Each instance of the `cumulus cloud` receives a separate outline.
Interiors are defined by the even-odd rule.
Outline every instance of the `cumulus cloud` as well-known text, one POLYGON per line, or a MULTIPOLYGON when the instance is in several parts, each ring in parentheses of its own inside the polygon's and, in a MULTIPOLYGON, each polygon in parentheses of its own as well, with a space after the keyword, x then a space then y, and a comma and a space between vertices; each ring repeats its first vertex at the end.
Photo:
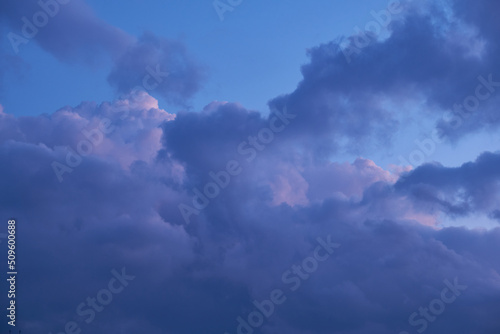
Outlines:
POLYGON ((97 17, 91 8, 82 0, 66 1, 42 1, 31 0, 21 3, 7 1, 0 4, 0 22, 8 27, 7 36, 14 51, 18 53, 24 45, 33 40, 45 50, 60 60, 71 63, 80 62, 92 66, 104 65, 110 58, 113 66, 108 78, 109 82, 119 93, 126 94, 135 88, 153 92, 173 103, 183 104, 198 91, 205 77, 205 71, 187 51, 184 45, 179 41, 170 40, 147 33, 137 38, 97 17), (33 23, 41 19, 37 13, 43 13, 46 18, 45 24, 39 27, 33 23))
POLYGON ((439 230, 426 225, 426 220, 436 219, 436 213, 407 196, 408 183, 422 173, 419 168, 401 179, 366 159, 359 159, 351 164, 326 163, 297 157, 285 137, 276 139, 191 225, 186 226, 176 210, 178 203, 190 199, 186 194, 188 186, 203 184, 203 175, 227 158, 233 158, 239 142, 268 124, 267 119, 236 104, 212 104, 202 113, 182 113, 175 117, 158 108, 155 100, 146 94, 109 103, 84 103, 74 108, 64 108, 51 115, 18 118, 2 113, 2 128, 11 130, 0 143, 0 156, 11 163, 2 165, 2 215, 16 215, 25 243, 22 252, 26 277, 37 277, 29 280, 30 294, 21 296, 27 305, 44 305, 44 311, 31 312, 24 322, 26 330, 54 331, 63 327, 66 321, 75 320, 87 329, 100 334, 114 327, 130 331, 146 329, 153 333, 168 332, 188 333, 203 329, 221 333, 235 331, 238 316, 246 317, 252 309, 252 301, 268 298, 271 290, 279 288, 286 292, 287 300, 260 330, 266 333, 279 330, 349 333, 364 333, 374 329, 383 334, 408 329, 408 316, 440 295, 445 279, 457 279, 470 288, 448 312, 450 319, 431 324, 435 330, 464 328, 493 334, 497 316, 482 315, 480 326, 470 315, 493 306, 500 292, 499 265, 484 250, 498 248, 499 229, 481 233, 453 228, 439 230), (60 184, 51 167, 51 161, 64 159, 63 143, 78 143, 82 129, 91 128, 102 118, 109 118, 117 128, 60 184), (101 314, 88 326, 74 310, 86 297, 97 293, 109 279, 110 269, 122 267, 137 277, 123 293, 114 297, 113 313, 101 314), (327 238, 328 234, 342 247, 296 291, 281 278, 285 270, 310 255, 318 237, 327 238))
POLYGON ((22 3, 8 1, 2 2, 0 17, 8 27, 8 37, 14 50, 20 51, 25 44, 32 40, 38 44, 44 49, 59 59, 69 62, 82 62, 95 65, 105 56, 118 57, 135 39, 122 30, 113 26, 97 17, 91 8, 82 0, 68 1, 41 1, 42 5, 37 0, 30 0, 22 3), (42 23, 47 22, 41 27, 35 26, 34 21, 42 23), (51 15, 38 15, 38 13, 43 13, 47 12, 51 15), (42 16, 49 18, 42 21, 42 16))
POLYGON ((459 167, 453 168, 447 168, 438 164, 429 164, 422 166, 402 177, 396 185, 396 189, 409 194, 422 204, 426 204, 434 209, 443 211, 452 215, 463 216, 476 212, 490 214, 495 217, 499 200, 500 175, 498 171, 500 163, 500 154, 487 152, 482 154, 475 162, 466 163, 459 167))
POLYGON ((128 48, 126 52, 120 56, 108 78, 109 82, 116 87, 120 92, 125 93, 138 86, 148 90, 154 90, 171 102, 180 103, 190 97, 199 90, 201 82, 204 78, 203 69, 188 55, 184 45, 179 42, 171 41, 157 37, 150 33, 146 33, 135 44, 128 48))
MULTIPOLYGON (((447 280, 468 286, 436 321, 426 321, 430 333, 458 332, 496 334, 500 325, 497 313, 500 294, 500 265, 495 255, 500 251, 500 228, 479 231, 463 228, 437 228, 441 214, 453 217, 477 212, 497 220, 499 153, 484 153, 477 160, 453 169, 432 163, 404 173, 387 171, 369 159, 359 158, 351 162, 332 162, 329 158, 339 150, 362 151, 378 138, 378 145, 386 145, 391 137, 386 134, 399 125, 395 109, 386 107, 419 93, 441 109, 474 87, 478 69, 487 69, 488 50, 480 59, 466 52, 463 45, 435 22, 447 23, 447 16, 432 6, 424 10, 410 9, 409 13, 391 26, 392 35, 367 47, 349 66, 341 51, 327 51, 336 44, 323 45, 311 50, 311 62, 303 67, 304 79, 293 93, 271 99, 268 117, 236 103, 213 102, 200 112, 180 112, 175 115, 159 108, 156 99, 146 92, 134 92, 110 103, 85 102, 37 117, 15 117, 6 110, 0 112, 0 161, 0 216, 17 218, 23 285, 18 298, 23 304, 23 333, 60 332, 68 321, 76 321, 84 331, 100 334, 119 331, 134 333, 237 333, 238 317, 246 318, 255 308, 253 301, 267 300, 272 289, 282 289, 287 299, 259 329, 262 333, 330 333, 349 334, 414 332, 424 325, 411 326, 408 318, 422 307, 441 297, 447 280), (192 203, 194 192, 213 180, 211 172, 223 171, 229 161, 238 161, 242 171, 187 225, 177 206, 192 203), (107 286, 111 270, 124 268, 136 278, 89 324, 75 312, 77 305, 107 286), (68 152, 78 153, 79 146, 104 120, 107 125, 101 139, 60 182, 53 168, 53 162, 67 163, 68 152), (308 276, 287 271, 314 254, 319 238, 342 245, 308 276)), ((109 80, 122 91, 127 91, 149 60, 161 63, 160 70, 172 71, 172 80, 165 78, 168 88, 161 92, 169 98, 188 97, 196 90, 190 83, 198 80, 181 46, 147 34, 120 52, 109 80), (177 85, 175 69, 186 82, 177 85)), ((474 13, 456 12, 464 20, 478 20, 474 13)), ((497 23, 481 22, 481 31, 497 23)))
POLYGON ((296 129, 297 145, 314 145, 317 155, 332 154, 340 149, 357 153, 379 147, 371 139, 378 139, 378 143, 386 146, 390 144, 394 132, 398 129, 402 115, 410 112, 406 101, 414 99, 433 112, 440 135, 452 140, 482 129, 495 129, 499 123, 496 111, 500 73, 498 65, 498 24, 489 19, 481 20, 495 10, 498 5, 495 1, 484 1, 478 6, 476 2, 463 0, 449 3, 422 2, 409 4, 402 2, 400 15, 394 15, 388 27, 389 33, 388 38, 380 39, 370 31, 344 39, 340 39, 309 49, 311 61, 302 67, 303 80, 294 92, 274 99, 270 103, 271 107, 289 106, 293 112, 301 116, 301 122, 294 125, 296 129), (311 143, 299 135, 312 129, 316 130, 316 143, 311 143), (481 100, 475 97, 479 85, 483 86, 480 90, 481 100), (472 96, 474 100, 467 100, 472 96))

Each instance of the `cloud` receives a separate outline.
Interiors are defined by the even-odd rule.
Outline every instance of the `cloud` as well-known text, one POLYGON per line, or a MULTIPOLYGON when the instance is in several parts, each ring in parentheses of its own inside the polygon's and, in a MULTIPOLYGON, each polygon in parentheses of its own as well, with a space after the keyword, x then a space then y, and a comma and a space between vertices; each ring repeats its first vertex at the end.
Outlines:
POLYGON ((150 33, 146 33, 140 39, 118 58, 107 80, 122 93, 126 93, 137 87, 148 90, 153 90, 170 102, 181 103, 195 94, 200 88, 201 83, 204 79, 204 69, 199 65, 188 55, 185 47, 180 42, 172 41, 163 38, 159 38, 150 33))
POLYGON ((500 82, 500 69, 497 62, 499 49, 497 36, 498 26, 496 22, 481 19, 495 10, 497 4, 491 1, 483 1, 479 7, 476 2, 463 0, 454 3, 455 12, 444 3, 422 2, 405 5, 402 14, 394 17, 388 26, 389 35, 382 39, 370 32, 364 32, 359 36, 351 36, 320 45, 309 50, 310 62, 302 67, 303 79, 294 92, 270 100, 270 106, 279 108, 287 104, 291 111, 299 115, 301 121, 293 126, 298 145, 303 145, 318 156, 335 154, 338 150, 352 152, 359 154, 383 146, 390 146, 392 135, 399 129, 402 116, 411 113, 407 101, 412 100, 419 101, 435 115, 428 116, 436 120, 439 133, 450 140, 456 140, 469 133, 485 129, 496 129, 499 123, 495 107, 498 101, 498 88, 489 86, 480 91, 483 95, 488 92, 488 98, 472 108, 467 98, 476 94, 478 85, 487 81, 500 82), (315 131, 315 141, 302 134, 315 131), (458 104, 465 104, 459 112, 458 104), (462 119, 458 127, 456 117, 462 119), (360 43, 365 38, 369 43, 360 43), (493 92, 483 90, 494 88, 493 92), (347 54, 352 61, 347 61, 347 54))
POLYGON ((402 177, 395 186, 398 190, 409 194, 418 201, 431 207, 436 210, 440 210, 455 216, 464 216, 474 213, 492 214, 494 218, 498 201, 500 174, 498 170, 500 163, 500 154, 485 152, 474 162, 466 163, 459 167, 449 168, 436 164, 428 164, 420 167, 402 177))
POLYGON ((173 41, 147 33, 137 38, 99 18, 85 2, 80 0, 73 0, 69 2, 52 0, 42 1, 29 0, 22 4, 3 2, 0 6, 0 23, 4 22, 9 29, 7 36, 15 52, 18 53, 24 45, 33 40, 42 48, 60 60, 71 63, 83 63, 93 67, 105 65, 112 61, 112 69, 108 78, 109 83, 116 88, 119 93, 126 94, 138 87, 143 90, 152 91, 172 103, 183 104, 198 91, 205 77, 205 69, 196 62, 180 41, 173 41), (43 24, 35 24, 39 19, 43 24), (46 17, 45 22, 40 17, 46 17))
MULTIPOLYGON (((187 333, 200 330, 215 332, 235 332, 237 316, 246 317, 253 310, 252 300, 264 301, 273 289, 283 289, 288 299, 260 329, 264 334, 278 330, 348 333, 363 333, 374 330, 384 334, 415 329, 408 324, 409 315, 439 296, 444 279, 457 279, 469 288, 438 322, 432 323, 433 330, 462 329, 493 333, 499 321, 493 312, 478 313, 495 307, 500 291, 499 264, 484 250, 499 248, 499 229, 479 233, 464 229, 449 228, 439 230, 427 225, 426 219, 436 219, 435 214, 406 192, 426 169, 418 169, 401 179, 365 159, 343 164, 312 160, 292 149, 285 130, 241 174, 190 226, 185 225, 177 210, 177 204, 189 199, 188 186, 201 184, 207 173, 235 154, 239 143, 268 125, 268 119, 237 104, 213 103, 200 113, 180 113, 175 117, 157 108, 157 101, 145 93, 122 100, 98 104, 86 102, 74 108, 66 107, 50 115, 17 118, 3 112, 1 120, 3 138, 0 144, 0 159, 11 162, 0 167, 3 206, 0 210, 2 216, 14 216, 19 220, 18 233, 23 236, 23 274, 30 289, 30 295, 21 295, 24 305, 44 305, 43 310, 35 312, 34 306, 27 306, 23 325, 26 331, 54 331, 62 329, 66 321, 74 320, 85 330, 101 334, 112 328, 160 333, 170 332, 187 333), (66 152, 63 146, 78 143, 83 129, 91 129, 106 117, 117 128, 60 183, 52 170, 52 160, 64 161, 66 152), (110 270, 123 268, 137 278, 106 307, 106 313, 96 313, 96 320, 89 324, 75 313, 75 308, 89 296, 95 295, 110 280, 110 270), (316 238, 329 236, 342 247, 295 292, 282 278, 284 271, 310 255, 316 246, 316 238), (479 325, 471 313, 481 318, 479 325)), ((495 176, 473 168, 486 168, 496 156, 486 155, 470 168, 484 177, 495 176)), ((463 180, 457 176, 443 186, 443 191, 454 190, 453 180, 463 180)), ((427 184, 442 179, 432 168, 427 184)))
MULTIPOLYGON (((266 300, 274 289, 282 289, 288 300, 258 329, 263 333, 330 333, 349 334, 414 332, 423 325, 411 326, 408 318, 415 313, 433 332, 497 333, 500 326, 497 313, 500 294, 500 266, 495 256, 500 250, 500 228, 479 231, 463 228, 437 228, 442 214, 452 217, 478 213, 497 219, 499 153, 483 153, 477 160, 453 169, 432 163, 402 174, 389 172, 365 157, 343 163, 330 161, 334 153, 343 150, 355 152, 386 146, 403 110, 389 108, 418 93, 430 104, 442 108, 474 87, 478 69, 485 65, 445 29, 449 24, 444 13, 432 7, 413 10, 391 26, 392 35, 367 47, 349 66, 335 43, 319 46, 311 51, 311 62, 303 67, 304 79, 294 92, 270 100, 271 113, 267 116, 236 103, 213 102, 200 112, 179 112, 176 116, 158 108, 158 101, 145 91, 135 91, 109 103, 86 102, 41 116, 15 117, 5 110, 0 113, 0 197, 0 215, 4 220, 14 216, 18 220, 19 252, 23 283, 18 299, 23 306, 23 333, 60 332, 68 321, 76 321, 83 330, 98 334, 114 331, 160 333, 236 333, 237 317, 247 318, 255 307, 252 302, 266 300), (193 188, 200 188, 211 180, 210 172, 222 171, 231 159, 239 162, 243 170, 186 226, 177 205, 192 202, 193 188), (78 305, 107 286, 111 270, 124 268, 137 278, 88 324, 75 311, 78 305), (295 271, 293 278, 301 284, 294 292, 291 282, 283 279, 283 274, 315 253, 318 238, 329 238, 342 246, 315 271, 302 280, 295 271), (440 297, 447 279, 468 287, 437 321, 425 321, 419 310, 440 297), (96 143, 60 183, 52 165, 54 161, 67 164, 68 151, 74 153, 91 132, 96 143), (265 146, 254 142, 271 128, 273 137, 265 146), (97 141, 99 126, 105 121, 109 130, 97 141)), ((174 100, 192 96, 199 77, 181 46, 147 34, 118 52, 109 80, 121 91, 129 90, 148 61, 169 72, 162 95, 174 100)), ((58 55, 58 48, 48 42, 47 48, 58 55)), ((100 41, 90 41, 99 48, 100 41)))
POLYGON ((83 1, 79 0, 69 1, 42 1, 28 0, 21 5, 13 2, 4 2, 1 9, 3 19, 9 27, 9 32, 27 40, 17 46, 20 50, 31 38, 45 50, 57 58, 67 62, 82 62, 95 65, 105 56, 118 57, 135 39, 122 30, 111 25, 97 17, 91 8, 83 1), (34 22, 46 22, 47 23, 35 25, 34 22), (40 16, 36 13, 45 13, 40 16), (47 16, 47 20, 41 19, 47 16))

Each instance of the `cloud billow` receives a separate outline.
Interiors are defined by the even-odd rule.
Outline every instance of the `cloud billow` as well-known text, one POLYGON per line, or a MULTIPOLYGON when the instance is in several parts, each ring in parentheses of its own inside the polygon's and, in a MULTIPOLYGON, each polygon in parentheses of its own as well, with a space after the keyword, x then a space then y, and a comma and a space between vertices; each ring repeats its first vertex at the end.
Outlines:
MULTIPOLYGON (((20 4, 7 1, 0 4, 0 23, 6 26, 7 36, 15 53, 21 53, 24 46, 33 40, 43 49, 61 61, 72 63, 82 63, 93 68, 106 65, 111 60, 112 68, 108 78, 109 83, 121 94, 127 94, 134 88, 149 91, 162 97, 171 103, 184 105, 200 89, 206 75, 204 67, 198 64, 187 51, 185 46, 179 41, 174 41, 145 32, 141 37, 137 38, 97 17, 91 8, 83 0, 44 0, 40 1, 30 0, 20 4), (41 13, 46 19, 43 25, 37 23, 41 13), (152 81, 146 76, 153 76, 156 81, 152 81), (165 71, 168 75, 161 76, 165 71)), ((1 53, 10 54, 7 50, 1 53)))
MULTIPOLYGON (((318 46, 310 51, 311 61, 302 68, 304 78, 295 91, 271 99, 268 117, 237 103, 211 102, 202 111, 171 114, 160 108, 153 92, 135 92, 106 103, 84 102, 74 107, 67 106, 49 115, 15 117, 2 109, 0 116, 0 200, 0 215, 5 218, 16 216, 21 243, 19 257, 23 267, 18 298, 23 306, 23 333, 61 332, 68 321, 76 321, 83 331, 95 333, 236 333, 239 321, 255 311, 255 301, 269 300, 271 291, 281 288, 287 299, 257 330, 263 333, 328 333, 349 334, 417 332, 425 327, 428 333, 499 333, 500 267, 496 254, 500 252, 500 228, 478 230, 462 227, 440 227, 441 219, 477 215, 498 220, 499 153, 485 152, 476 160, 453 168, 431 163, 412 170, 386 170, 369 159, 359 157, 351 163, 334 161, 340 151, 362 152, 390 144, 390 132, 399 128, 398 114, 406 110, 387 107, 387 101, 397 102, 421 94, 426 103, 443 109, 477 86, 477 73, 494 72, 492 46, 477 58, 442 26, 449 24, 438 8, 413 9, 390 26, 392 35, 367 47, 348 65, 340 51, 331 53, 332 44, 318 46), (180 203, 192 203, 193 189, 211 181, 210 172, 220 171, 232 159, 240 161, 243 171, 187 225, 177 207, 180 203), (76 313, 76 306, 108 285, 111 270, 124 268, 136 278, 90 323, 76 313), (111 129, 60 183, 52 167, 54 160, 65 164, 69 150, 78 151, 78 145, 105 120, 111 129), (276 112, 286 109, 294 118, 250 161, 237 151, 239 146, 269 127, 276 112), (298 268, 316 250, 318 237, 343 245, 306 278, 298 268), (467 286, 435 321, 426 320, 419 308, 433 308, 441 299, 447 281, 467 286), (291 289, 298 279, 300 289, 291 289)), ((149 34, 118 47, 109 81, 124 93, 141 81, 143 68, 151 64, 170 74, 158 88, 159 95, 175 102, 192 96, 199 87, 200 73, 181 45, 149 34)), ((495 20, 480 20, 483 11, 495 9, 496 3, 482 0, 478 10, 464 10, 479 2, 457 1, 455 16, 477 26, 481 35, 493 45, 495 20)), ((457 136, 491 126, 478 120, 457 131, 457 136)), ((63 58, 72 56, 61 52, 40 36, 48 51, 63 58)))

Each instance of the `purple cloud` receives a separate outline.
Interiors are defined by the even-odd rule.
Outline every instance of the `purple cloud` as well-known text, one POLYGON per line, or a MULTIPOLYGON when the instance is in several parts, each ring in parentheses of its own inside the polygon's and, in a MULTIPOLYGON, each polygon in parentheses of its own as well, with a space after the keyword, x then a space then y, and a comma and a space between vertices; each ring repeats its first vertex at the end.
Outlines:
MULTIPOLYGON (((23 268, 18 299, 22 304, 23 333, 60 332, 72 320, 84 331, 95 333, 236 333, 239 322, 257 310, 254 303, 269 299, 272 291, 280 288, 287 300, 257 330, 263 333, 332 333, 347 334, 419 332, 497 334, 500 324, 497 312, 500 298, 500 266, 496 255, 500 250, 500 228, 482 231, 457 227, 437 228, 441 218, 478 214, 497 220, 499 153, 484 153, 475 161, 453 168, 431 163, 410 171, 389 171, 362 157, 348 163, 331 162, 338 151, 358 152, 389 145, 391 130, 398 128, 398 108, 387 108, 387 100, 396 103, 421 93, 427 104, 444 110, 476 87, 478 73, 494 72, 494 46, 471 56, 471 48, 445 28, 462 27, 462 21, 450 21, 438 7, 410 7, 407 14, 390 26, 392 35, 365 48, 349 65, 336 42, 311 49, 311 62, 302 68, 304 78, 295 91, 272 99, 268 117, 236 103, 212 102, 199 112, 179 112, 176 116, 158 108, 158 101, 146 92, 136 91, 112 102, 86 102, 41 116, 15 117, 6 110, 0 112, 0 163, 0 214, 4 220, 15 215, 18 222, 19 260, 23 268), (181 203, 192 203, 193 188, 201 188, 213 179, 210 173, 223 170, 234 159, 243 170, 187 225, 178 208, 181 203), (78 305, 108 285, 111 270, 125 268, 135 280, 89 323, 77 310, 78 305), (319 237, 343 245, 315 270, 307 271, 304 261, 316 251, 319 237), (59 179, 52 162, 67 164, 69 151, 82 159, 59 179), (457 297, 442 310, 435 310, 440 301, 457 297), (84 141, 90 142, 91 152, 80 152, 84 141), (107 131, 97 131, 105 121, 107 131)), ((72 51, 83 57, 92 54, 77 50, 87 44, 111 56, 115 64, 108 81, 125 93, 148 75, 148 63, 162 74, 157 92, 174 103, 189 97, 197 90, 201 72, 180 44, 146 34, 137 41, 97 20, 84 10, 77 25, 84 36, 68 51, 41 33, 38 43, 61 59, 74 60, 72 51), (91 27, 104 34, 89 33, 87 41, 83 27, 91 27), (116 37, 116 44, 102 46, 105 40, 116 37)), ((455 15, 465 22, 476 24, 484 39, 494 45, 495 20, 479 21, 483 11, 497 8, 489 1, 468 13, 472 2, 459 1, 455 15)), ((459 129, 457 135, 492 125, 472 116, 476 125, 459 129)), ((20 14, 20 7, 13 5, 3 17, 20 14)), ((488 100, 484 113, 495 102, 488 100)))
POLYGON ((39 1, 29 0, 21 4, 8 1, 0 4, 0 23, 4 23, 8 28, 7 37, 15 53, 19 53, 26 44, 33 40, 45 50, 60 60, 71 63, 81 62, 90 66, 101 66, 111 59, 113 66, 108 78, 109 83, 121 94, 128 94, 134 88, 149 91, 153 91, 172 103, 183 104, 198 91, 205 77, 205 70, 188 54, 184 45, 178 41, 172 41, 147 33, 137 39, 126 32, 98 18, 90 7, 83 0, 43 0, 39 1))

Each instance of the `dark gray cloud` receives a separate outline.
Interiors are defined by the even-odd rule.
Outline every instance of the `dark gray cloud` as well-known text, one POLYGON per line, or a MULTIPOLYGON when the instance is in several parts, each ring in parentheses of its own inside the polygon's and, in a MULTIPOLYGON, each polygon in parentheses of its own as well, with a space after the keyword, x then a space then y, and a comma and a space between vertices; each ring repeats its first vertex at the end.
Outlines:
MULTIPOLYGON (((419 93, 441 109, 476 86, 476 70, 489 70, 488 64, 467 55, 465 48, 442 28, 449 24, 440 10, 431 6, 422 10, 413 9, 391 26, 392 34, 387 40, 371 44, 348 65, 334 42, 311 50, 311 62, 303 67, 304 79, 294 92, 270 100, 271 110, 294 117, 265 116, 235 103, 213 102, 200 112, 180 112, 175 116, 159 109, 156 99, 141 91, 116 101, 99 104, 88 102, 37 117, 15 117, 4 112, 0 113, 0 162, 0 218, 18 218, 19 267, 19 299, 23 333, 61 332, 67 321, 76 321, 84 332, 167 333, 236 333, 238 316, 245 318, 254 310, 253 301, 268 299, 272 289, 283 289, 287 299, 258 331, 265 333, 327 333, 350 334, 414 332, 426 323, 428 333, 499 333, 498 313, 500 292, 499 266, 500 228, 480 231, 463 228, 435 228, 441 214, 453 217, 475 213, 497 219, 499 153, 484 153, 477 160, 452 169, 433 163, 401 175, 386 171, 369 160, 360 158, 352 163, 336 163, 328 160, 337 149, 357 151, 388 144, 389 132, 397 126, 395 111, 386 107, 387 98, 396 102, 419 93), (177 205, 192 202, 193 188, 201 188, 211 180, 210 172, 222 171, 231 159, 239 162, 243 171, 186 226, 177 205), (89 325, 74 312, 77 306, 106 287, 115 268, 136 277, 89 325), (329 239, 342 245, 292 292, 292 281, 282 281, 283 274, 313 254, 318 244, 317 238, 329 239), (433 322, 417 314, 420 325, 411 327, 408 318, 440 297, 446 283, 456 281, 468 288, 433 322), (66 163, 69 149, 75 151, 104 120, 113 130, 103 136, 60 183, 52 162, 66 163), (266 145, 250 143, 264 131, 283 126, 266 145)), ((191 96, 198 78, 181 46, 147 34, 118 55, 109 80, 122 91, 128 90, 150 60, 173 75, 164 79, 169 88, 160 92, 169 99, 191 96), (185 83, 177 86, 176 70, 185 83)), ((474 12, 464 15, 464 20, 479 20, 474 12)), ((493 21, 480 23, 484 30, 495 25, 493 21)))
POLYGON ((44 49, 59 59, 68 62, 82 62, 94 65, 99 64, 103 56, 109 56, 116 57, 123 52, 135 40, 125 32, 111 25, 97 17, 91 8, 83 0, 61 1, 41 1, 31 0, 20 3, 11 0, 2 2, 1 17, 8 27, 6 34, 14 51, 21 52, 25 44, 33 41, 38 44, 44 49))
POLYGON ((488 13, 494 12, 498 4, 492 1, 477 2, 465 1, 450 2, 458 9, 454 14, 444 3, 422 2, 407 5, 400 15, 394 16, 388 27, 391 36, 380 40, 378 36, 366 31, 364 37, 370 42, 361 45, 358 38, 339 39, 310 49, 310 62, 302 67, 303 79, 294 92, 277 98, 269 102, 273 108, 287 104, 291 110, 301 116, 301 122, 294 125, 299 145, 312 139, 304 139, 299 135, 313 129, 316 133, 318 154, 330 154, 339 148, 356 152, 377 148, 371 139, 376 138, 384 147, 389 144, 402 114, 409 113, 407 101, 413 99, 425 102, 426 107, 434 112, 440 134, 454 141, 468 133, 484 129, 494 129, 500 124, 496 109, 498 88, 500 80, 500 68, 497 61, 499 55, 498 24, 492 19, 481 20, 482 17, 491 17, 488 13), (476 94, 478 86, 486 81, 494 81, 494 86, 482 87, 481 94, 489 93, 486 100, 482 99, 473 112, 463 109, 460 115, 454 105, 470 103, 467 98, 476 94), (358 52, 346 58, 349 48, 357 48, 358 52), (451 114, 462 119, 459 126, 451 114))
POLYGON ((2 188, 0 215, 17 217, 20 249, 19 260, 24 266, 20 286, 29 286, 29 291, 20 289, 19 301, 23 301, 23 329, 27 332, 55 332, 62 329, 66 321, 74 320, 86 330, 102 334, 116 327, 130 332, 146 330, 152 333, 236 332, 237 316, 247 317, 253 309, 252 301, 268 299, 272 289, 282 289, 288 298, 259 330, 266 334, 277 331, 331 333, 390 333, 416 330, 407 323, 411 314, 440 296, 445 279, 467 285, 467 289, 435 323, 429 323, 429 332, 458 331, 496 333, 499 318, 489 310, 498 306, 498 263, 494 259, 500 236, 498 229, 480 233, 464 229, 450 228, 440 230, 424 225, 436 218, 434 209, 420 204, 421 199, 406 196, 414 184, 433 184, 451 197, 456 183, 468 179, 468 175, 482 175, 469 180, 471 189, 495 179, 494 164, 498 157, 488 153, 461 173, 438 166, 422 167, 392 185, 397 178, 369 161, 361 159, 350 165, 295 159, 286 138, 277 138, 187 227, 176 210, 178 203, 190 200, 185 187, 204 184, 204 175, 233 155, 239 142, 268 124, 267 119, 238 105, 214 103, 203 112, 178 114, 175 119, 157 108, 154 99, 143 95, 100 105, 85 103, 75 108, 65 108, 50 116, 16 118, 4 114, 1 123, 12 131, 0 144, 0 156, 2 160, 0 184, 2 188), (111 120, 116 129, 60 184, 51 166, 53 160, 64 161, 66 152, 61 143, 79 143, 82 129, 92 129, 103 117, 111 120), (135 278, 90 325, 74 311, 89 296, 95 296, 109 281, 112 269, 123 268, 135 278), (342 246, 293 292, 292 283, 282 281, 283 272, 313 254, 319 236, 325 239, 329 236, 342 246), (305 200, 296 204, 295 193, 303 193, 305 200), (62 128, 71 129, 56 136, 62 128))
POLYGON ((151 91, 159 94, 169 101, 180 104, 187 99, 191 97, 199 90, 205 75, 204 69, 193 60, 182 43, 159 38, 150 33, 146 33, 140 39, 118 58, 108 78, 109 82, 122 93, 126 93, 135 88, 151 91))
POLYGON ((411 194, 416 200, 453 215, 462 216, 477 212, 494 215, 498 211, 500 171, 500 155, 496 153, 484 153, 474 162, 470 162, 455 168, 449 168, 436 164, 428 164, 420 167, 401 178, 395 186, 398 190, 411 194))
POLYGON ((33 41, 55 57, 69 63, 81 62, 91 66, 102 66, 112 61, 113 67, 108 78, 111 85, 115 87, 119 93, 126 94, 135 88, 150 91, 173 103, 183 104, 199 90, 205 76, 205 70, 190 56, 181 42, 168 40, 149 33, 137 38, 97 17, 91 8, 83 0, 61 1, 52 0, 42 1, 31 0, 20 3, 8 0, 0 4, 0 23, 6 26, 5 33, 14 51, 6 54, 20 53, 25 45, 33 41))

